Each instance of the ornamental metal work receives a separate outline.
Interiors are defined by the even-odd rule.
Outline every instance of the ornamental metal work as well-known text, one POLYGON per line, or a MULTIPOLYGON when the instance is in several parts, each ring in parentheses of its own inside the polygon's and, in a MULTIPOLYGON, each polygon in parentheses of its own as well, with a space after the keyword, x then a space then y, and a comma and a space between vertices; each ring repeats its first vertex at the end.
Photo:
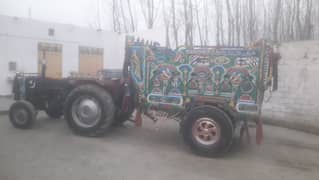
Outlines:
MULTIPOLYGON (((145 42, 141 40, 135 40, 129 37, 127 41, 127 46, 130 52, 131 71, 131 75, 137 85, 140 92, 145 98, 148 103, 154 105, 165 105, 178 106, 182 107, 186 98, 195 96, 222 97, 232 100, 234 103, 243 102, 257 104, 257 86, 260 76, 259 66, 261 61, 262 52, 260 47, 254 47, 250 48, 242 47, 194 47, 191 49, 180 47, 175 50, 160 46, 156 43, 145 42)), ((265 73, 268 73, 269 64, 269 60, 268 56, 264 56, 265 73)))

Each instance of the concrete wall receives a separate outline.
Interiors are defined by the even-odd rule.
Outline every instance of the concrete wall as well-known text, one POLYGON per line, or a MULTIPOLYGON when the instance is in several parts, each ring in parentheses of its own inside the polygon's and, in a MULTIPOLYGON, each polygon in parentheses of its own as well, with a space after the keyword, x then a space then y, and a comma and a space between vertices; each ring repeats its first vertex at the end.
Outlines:
MULTIPOLYGON (((296 42, 283 44, 279 47, 282 58, 279 62, 279 78, 278 91, 272 93, 271 99, 267 102, 264 103, 263 110, 263 114, 266 121, 284 126, 308 131, 309 132, 319 133, 319 77, 319 41, 304 41, 302 42, 296 42)), ((270 94, 268 93, 265 97, 266 101, 270 94)))
POLYGON ((116 33, 105 31, 99 31, 78 27, 71 25, 51 23, 19 18, 14 18, 6 16, 0 16, 0 91, 0 95, 6 95, 10 93, 11 89, 11 85, 8 79, 9 76, 13 77, 14 72, 9 72, 8 66, 8 62, 13 61, 17 62, 17 70, 23 72, 29 72, 27 73, 37 72, 38 68, 38 52, 37 47, 39 42, 58 43, 63 45, 62 67, 63 77, 68 76, 71 71, 78 71, 79 65, 78 67, 79 62, 78 55, 79 57, 78 46, 86 46, 102 48, 104 49, 104 68, 122 68, 123 56, 118 49, 124 47, 119 40, 120 36, 116 33), (55 31, 55 35, 52 37, 48 35, 48 29, 52 27, 55 31))

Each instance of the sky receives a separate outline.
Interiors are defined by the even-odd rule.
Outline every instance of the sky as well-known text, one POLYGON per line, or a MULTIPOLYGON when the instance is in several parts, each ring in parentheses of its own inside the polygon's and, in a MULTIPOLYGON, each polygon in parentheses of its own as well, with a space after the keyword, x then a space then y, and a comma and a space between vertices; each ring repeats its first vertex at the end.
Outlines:
MULTIPOLYGON (((19 17, 30 18, 38 20, 68 24, 72 24, 77 26, 81 26, 88 27, 94 29, 99 29, 99 21, 101 25, 100 28, 107 30, 113 30, 112 19, 112 0, 0 0, 0 15, 6 15, 10 16, 19 17)), ((137 27, 138 31, 142 31, 146 29, 144 18, 141 13, 140 8, 139 0, 130 0, 133 7, 133 13, 135 17, 135 26, 137 27)), ((162 17, 158 16, 155 21, 154 29, 159 29, 164 27, 162 23, 162 17)), ((214 24, 210 24, 211 29, 210 32, 211 36, 210 37, 211 42, 214 42, 214 24)), ((170 0, 159 0, 156 2, 170 2, 170 0)), ((160 3, 155 6, 161 7, 162 3, 160 3)), ((162 10, 158 10, 159 14, 161 14, 162 10)), ((198 41, 198 38, 195 37, 195 40, 198 41)), ((211 23, 215 23, 212 20, 211 23)))
MULTIPOLYGON (((110 0, 0 0, 0 15, 4 15, 16 17, 31 18, 35 20, 39 20, 44 21, 68 24, 96 29, 98 28, 98 22, 100 22, 102 29, 107 30, 113 30, 112 19, 112 1, 110 0), (98 17, 100 17, 100 21, 98 21, 98 17), (100 12, 100 15, 97 13, 100 12)), ((164 34, 161 28, 155 30, 153 29, 154 32, 147 32, 144 22, 140 14, 139 16, 138 28, 139 32, 135 35, 147 38, 150 40, 155 40, 164 44, 164 34), (159 34, 159 35, 154 36, 154 33, 159 34)), ((136 4, 137 0, 132 0, 132 6, 141 7, 136 4)))
MULTIPOLYGON (((98 15, 97 11, 98 7, 98 0, 0 0, 0 14, 4 15, 29 18, 31 16, 32 19, 62 23, 67 24, 72 24, 80 26, 92 27, 96 24, 98 15)), ((105 17, 105 11, 104 14, 105 17)))

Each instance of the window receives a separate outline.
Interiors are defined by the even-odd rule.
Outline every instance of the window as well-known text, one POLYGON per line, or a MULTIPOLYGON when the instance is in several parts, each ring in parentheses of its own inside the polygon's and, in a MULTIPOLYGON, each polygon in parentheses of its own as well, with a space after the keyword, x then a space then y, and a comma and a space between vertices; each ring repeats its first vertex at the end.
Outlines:
POLYGON ((99 55, 103 55, 103 48, 85 47, 87 46, 79 46, 79 52, 80 54, 84 54, 99 55))

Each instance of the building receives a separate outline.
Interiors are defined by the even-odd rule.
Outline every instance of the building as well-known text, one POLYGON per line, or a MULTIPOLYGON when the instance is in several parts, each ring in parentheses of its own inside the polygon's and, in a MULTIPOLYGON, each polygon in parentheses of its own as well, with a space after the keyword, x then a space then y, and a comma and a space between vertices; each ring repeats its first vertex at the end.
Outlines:
POLYGON ((0 95, 7 95, 11 93, 12 80, 14 76, 15 72, 38 73, 41 71, 41 65, 44 61, 47 65, 47 76, 58 78, 69 76, 71 72, 83 74, 94 74, 97 70, 105 68, 121 68, 123 61, 123 54, 124 46, 122 38, 116 33, 107 31, 98 31, 86 28, 79 27, 72 25, 43 22, 30 19, 12 17, 4 16, 0 16, 0 95))

